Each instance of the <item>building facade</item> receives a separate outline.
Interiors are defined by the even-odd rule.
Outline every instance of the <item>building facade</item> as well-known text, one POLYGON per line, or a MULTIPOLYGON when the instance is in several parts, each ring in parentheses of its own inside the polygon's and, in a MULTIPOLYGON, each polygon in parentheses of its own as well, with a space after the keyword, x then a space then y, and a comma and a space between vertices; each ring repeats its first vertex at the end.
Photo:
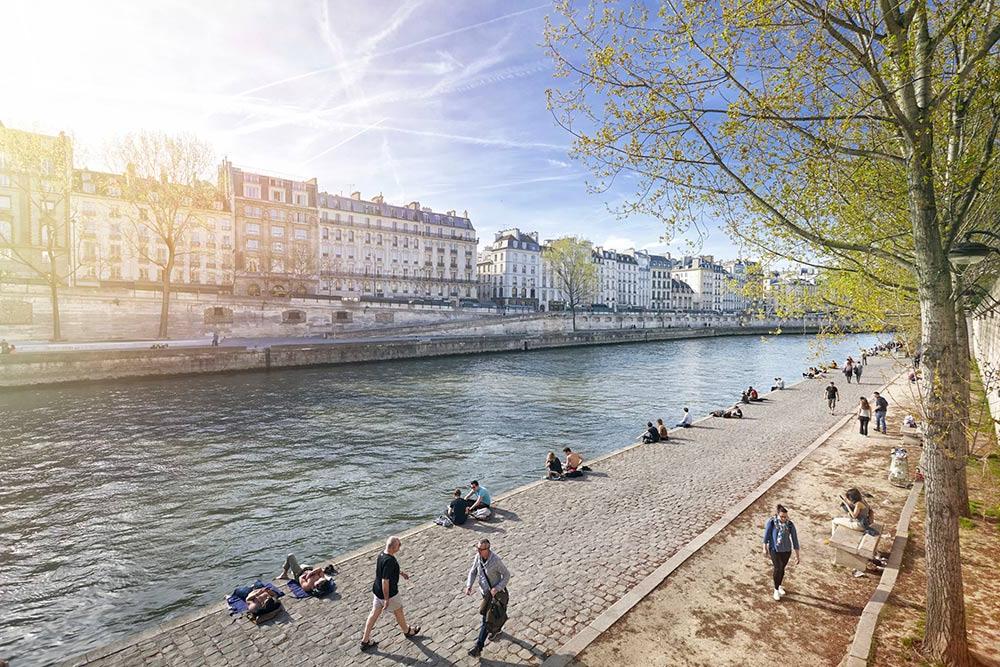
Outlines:
POLYGON ((454 210, 439 214, 415 201, 405 206, 387 204, 381 195, 365 201, 357 191, 349 197, 322 192, 319 196, 319 290, 321 294, 343 298, 359 298, 401 300, 473 300, 477 298, 476 261, 477 237, 467 214, 459 217, 454 210))
POLYGON ((537 232, 525 233, 516 228, 496 232, 494 242, 484 250, 477 265, 479 273, 479 299, 484 302, 489 301, 506 306, 539 307, 542 275, 542 255, 537 232))
MULTIPOLYGON (((159 288, 163 279, 163 266, 167 260, 167 249, 163 239, 150 219, 150 214, 122 198, 121 175, 82 169, 73 171, 72 216, 74 222, 73 245, 78 266, 74 282, 80 286, 103 287, 159 288)), ((213 196, 192 197, 191 205, 178 212, 185 220, 176 240, 175 261, 171 281, 177 288, 201 291, 232 292, 234 272, 234 220, 223 194, 213 190, 213 196)))
POLYGON ((694 309, 703 311, 724 312, 724 301, 723 297, 727 275, 723 266, 715 262, 713 256, 707 254, 701 256, 686 256, 680 259, 673 268, 672 273, 673 278, 689 285, 694 292, 694 309))
POLYGON ((0 124, 0 277, 9 282, 44 284, 48 282, 47 276, 54 274, 57 284, 69 284, 75 270, 72 243, 72 222, 70 205, 73 151, 71 140, 64 134, 53 136, 7 128, 0 124))
POLYGON ((672 299, 673 289, 673 282, 671 274, 672 262, 669 256, 649 255, 650 271, 650 309, 657 311, 666 311, 675 309, 672 299))
POLYGON ((301 181, 240 169, 226 159, 219 168, 219 183, 233 213, 235 233, 234 272, 234 293, 248 296, 283 296, 316 294, 319 286, 317 259, 319 230, 317 202, 318 192, 316 178, 301 181))

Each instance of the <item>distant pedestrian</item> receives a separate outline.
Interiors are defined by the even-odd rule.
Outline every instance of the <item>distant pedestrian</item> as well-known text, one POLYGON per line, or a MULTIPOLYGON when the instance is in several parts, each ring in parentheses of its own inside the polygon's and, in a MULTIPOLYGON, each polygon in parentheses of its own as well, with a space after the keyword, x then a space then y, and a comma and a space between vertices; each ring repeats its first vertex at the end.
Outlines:
POLYGON ((885 435, 887 432, 886 417, 888 405, 888 401, 877 392, 873 392, 874 401, 875 427, 876 431, 880 431, 885 435))
POLYGON ((826 388, 826 396, 828 403, 830 414, 834 414, 835 409, 839 392, 833 381, 832 380, 826 388))
POLYGON ((786 568, 793 549, 796 557, 796 564, 800 564, 800 553, 796 530, 794 524, 788 517, 787 509, 783 505, 777 504, 775 516, 770 517, 765 527, 763 538, 764 554, 769 557, 772 563, 773 587, 773 600, 778 601, 786 594, 782 586, 786 568))
POLYGON ((863 372, 861 364, 854 364, 853 371, 857 384, 860 384, 862 373, 863 372))
POLYGON ((471 595, 473 584, 477 582, 482 596, 479 612, 482 618, 476 645, 467 653, 476 658, 481 654, 487 639, 494 641, 500 633, 507 618, 506 612, 509 599, 507 587, 510 577, 510 573, 499 557, 491 551, 491 545, 489 539, 481 539, 476 546, 476 553, 467 578, 466 595, 471 595))
POLYGON ((692 425, 692 420, 688 406, 683 409, 683 415, 682 420, 675 425, 677 427, 686 428, 690 428, 692 425))
POLYGON ((847 363, 843 366, 842 371, 845 376, 847 383, 850 384, 853 373, 853 365, 850 359, 848 359, 847 363))
POLYGON ((214 348, 219 346, 219 336, 218 332, 213 332, 213 335, 211 344, 214 348))
POLYGON ((867 365, 868 352, 865 349, 862 353, 861 357, 862 361, 862 365, 867 365))
POLYGON ((366 622, 360 647, 362 651, 372 650, 379 643, 371 641, 371 632, 377 620, 384 610, 393 613, 399 626, 405 637, 411 638, 419 635, 420 627, 407 625, 398 590, 399 577, 409 580, 408 574, 401 571, 395 555, 401 549, 401 542, 398 537, 392 536, 387 539, 385 549, 377 558, 375 579, 372 587, 373 597, 372 609, 366 622))
POLYGON ((871 416, 871 406, 864 396, 860 397, 858 413, 857 412, 859 423, 859 432, 861 435, 868 436, 868 427, 871 416))

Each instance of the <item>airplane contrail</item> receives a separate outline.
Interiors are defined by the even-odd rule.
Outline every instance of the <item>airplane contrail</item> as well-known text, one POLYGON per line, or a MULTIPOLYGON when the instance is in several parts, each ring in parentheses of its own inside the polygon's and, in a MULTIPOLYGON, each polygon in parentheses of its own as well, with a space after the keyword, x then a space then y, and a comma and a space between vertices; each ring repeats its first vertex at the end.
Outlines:
MULTIPOLYGON (((370 59, 386 56, 440 39, 458 34, 504 20, 549 7, 547 3, 510 13, 458 28, 435 35, 401 46, 369 56, 370 59)), ((352 61, 302 73, 248 89, 236 94, 242 96, 320 74, 354 66, 354 61, 352 61)))

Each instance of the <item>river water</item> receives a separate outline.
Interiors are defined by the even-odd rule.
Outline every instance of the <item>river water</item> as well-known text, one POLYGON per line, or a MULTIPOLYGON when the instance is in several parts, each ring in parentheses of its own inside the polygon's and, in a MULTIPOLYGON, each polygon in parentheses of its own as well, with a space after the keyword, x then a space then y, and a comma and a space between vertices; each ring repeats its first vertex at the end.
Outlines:
POLYGON ((841 360, 876 341, 869 335, 821 341, 813 336, 785 335, 769 337, 731 337, 367 364, 263 373, 141 380, 0 392, 0 590, 6 611, 0 617, 0 657, 16 656, 18 665, 45 664, 117 639, 202 605, 217 602, 239 582, 277 575, 284 554, 293 550, 303 562, 327 559, 439 515, 451 490, 476 477, 495 494, 540 478, 546 451, 561 449, 568 433, 589 457, 622 448, 656 416, 674 424, 686 405, 696 417, 733 402, 749 383, 766 391, 776 375, 792 383, 817 357, 841 360))

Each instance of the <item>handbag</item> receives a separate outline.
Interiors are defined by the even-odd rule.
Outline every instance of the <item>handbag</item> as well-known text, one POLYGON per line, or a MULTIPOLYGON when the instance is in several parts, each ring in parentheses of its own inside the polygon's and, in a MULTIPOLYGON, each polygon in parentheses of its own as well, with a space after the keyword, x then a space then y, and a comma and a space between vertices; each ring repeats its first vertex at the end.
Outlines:
POLYGON ((486 579, 489 586, 490 590, 485 593, 480 606, 480 614, 484 616, 484 622, 490 634, 499 633, 508 618, 507 613, 507 607, 509 600, 509 595, 506 589, 498 591, 495 595, 490 592, 493 587, 492 583, 482 564, 479 565, 483 568, 483 574, 486 579))

